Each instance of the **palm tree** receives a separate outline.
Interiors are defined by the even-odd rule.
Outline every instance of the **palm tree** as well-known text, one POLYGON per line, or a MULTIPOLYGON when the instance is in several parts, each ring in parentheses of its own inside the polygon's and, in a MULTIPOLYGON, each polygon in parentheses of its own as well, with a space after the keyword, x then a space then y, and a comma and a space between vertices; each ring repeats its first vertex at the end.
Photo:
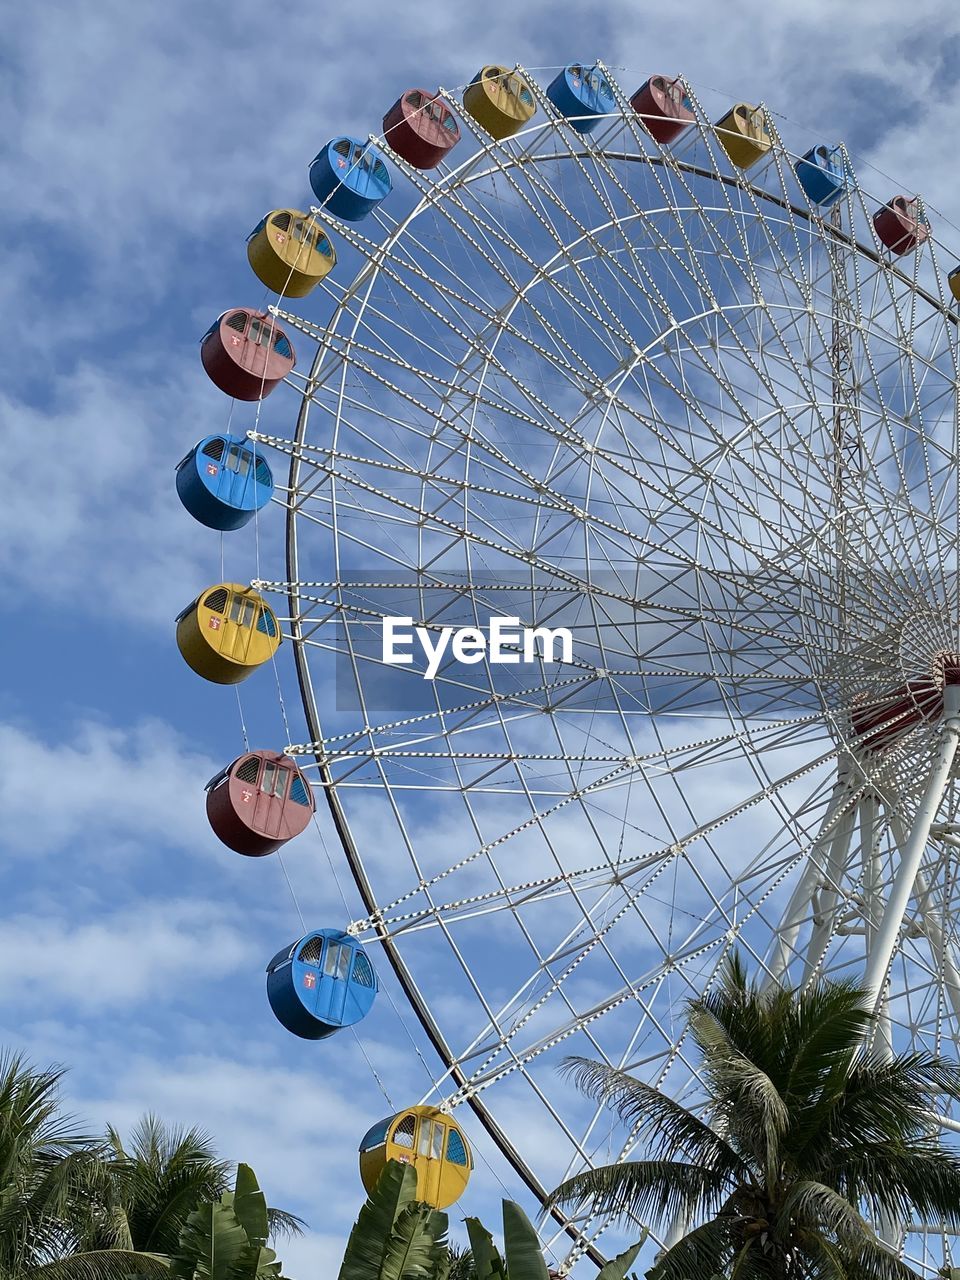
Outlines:
POLYGON ((99 1142, 77 1130, 72 1119, 62 1113, 59 1092, 62 1070, 34 1070, 20 1055, 0 1053, 0 1275, 6 1280, 122 1280, 134 1273, 164 1274, 164 1262, 130 1248, 110 1250, 82 1245, 88 1226, 98 1213, 97 1187, 100 1177, 99 1142))
MULTIPOLYGON (((104 1210, 90 1228, 85 1243, 100 1248, 120 1248, 171 1256, 178 1250, 181 1233, 191 1213, 199 1206, 218 1201, 233 1186, 233 1165, 218 1156, 210 1136, 200 1130, 169 1127, 154 1115, 147 1115, 139 1122, 126 1148, 118 1132, 110 1126, 103 1150, 99 1194, 104 1210)), ((267 1211, 272 1234, 299 1234, 303 1225, 300 1218, 273 1208, 267 1211)))
POLYGON ((448 1268, 446 1280, 477 1280, 477 1273, 472 1254, 470 1249, 448 1244, 446 1263, 448 1268))
POLYGON ((689 1004, 689 1032, 702 1057, 700 1074, 709 1095, 704 1119, 625 1072, 579 1058, 567 1064, 580 1088, 594 1099, 611 1104, 625 1124, 642 1130, 647 1158, 583 1172, 557 1187, 549 1202, 667 1222, 699 1223, 659 1257, 647 1275, 653 1280, 721 1280, 916 1280, 916 1275, 875 1234, 868 1221, 904 1223, 916 1218, 960 1226, 960 1156, 943 1145, 929 1118, 939 1096, 960 1097, 960 1066, 920 1052, 889 1056, 868 1047, 873 1020, 865 992, 846 982, 825 982, 800 991, 751 985, 739 957, 732 957, 716 990, 689 1004))

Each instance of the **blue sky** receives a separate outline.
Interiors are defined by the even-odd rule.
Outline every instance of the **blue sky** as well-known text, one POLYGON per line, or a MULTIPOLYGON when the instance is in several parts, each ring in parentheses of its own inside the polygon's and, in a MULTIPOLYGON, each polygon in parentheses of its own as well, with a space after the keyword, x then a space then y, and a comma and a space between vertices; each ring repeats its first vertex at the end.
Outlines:
MULTIPOLYGON (((274 1023, 263 994, 263 964, 299 927, 275 859, 243 861, 217 845, 203 818, 203 783, 242 748, 234 693, 201 683, 181 662, 173 641, 173 615, 220 572, 218 540, 185 515, 173 490, 173 466, 198 437, 223 426, 226 403, 201 372, 196 340, 220 310, 255 298, 242 241, 264 210, 306 198, 306 165, 331 134, 369 132, 404 87, 463 84, 485 60, 519 61, 531 69, 602 57, 629 92, 653 71, 682 71, 695 86, 766 103, 829 141, 842 136, 852 151, 959 222, 955 142, 960 126, 960 19, 954 6, 917 0, 908 11, 888 0, 842 7, 819 0, 780 9, 751 0, 731 8, 694 0, 668 17, 625 2, 602 5, 354 6, 286 8, 268 23, 263 5, 50 4, 22 8, 2 61, 4 204, 0 296, 17 324, 0 396, 8 488, 0 513, 7 677, 0 690, 0 791, 5 819, 0 830, 0 1042, 72 1067, 66 1092, 89 1126, 128 1128, 145 1109, 211 1129, 225 1154, 254 1164, 272 1200, 304 1215, 311 1235, 284 1250, 291 1275, 326 1274, 361 1201, 355 1145, 387 1105, 353 1036, 313 1047, 291 1039, 274 1023)), ((364 1028, 364 1050, 397 1105, 423 1094, 434 1066, 395 990, 364 1028)), ((345 914, 321 843, 311 832, 289 851, 288 868, 308 923, 338 924, 345 914)), ((519 1197, 518 1184, 472 1127, 483 1161, 461 1208, 493 1219, 502 1184, 519 1197)), ((270 675, 243 699, 253 739, 283 746, 283 728, 270 675)), ((265 429, 290 434, 296 401, 283 387, 264 409, 265 429)), ((326 841, 354 916, 362 915, 330 830, 326 841)), ((280 547, 279 510, 261 528, 280 547)), ((300 723, 292 680, 285 681, 289 714, 300 723)))

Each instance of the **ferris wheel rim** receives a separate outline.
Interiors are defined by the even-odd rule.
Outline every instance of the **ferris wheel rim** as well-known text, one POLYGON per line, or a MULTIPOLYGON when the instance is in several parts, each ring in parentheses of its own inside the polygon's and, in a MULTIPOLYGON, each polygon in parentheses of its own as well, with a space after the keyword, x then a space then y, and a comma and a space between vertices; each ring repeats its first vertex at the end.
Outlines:
MULTIPOLYGON (((452 1080, 462 1087, 470 1082, 448 1044, 410 969, 382 919, 378 919, 379 904, 352 831, 340 791, 326 759, 315 756, 334 824, 364 906, 401 986, 423 1028, 452 1080)), ((303 459, 299 451, 305 440, 311 398, 305 394, 299 415, 289 470, 290 505, 287 515, 287 585, 294 638, 293 647, 298 681, 311 738, 318 743, 324 738, 312 681, 306 646, 302 642, 300 606, 297 512, 292 498, 298 493, 303 459)), ((811 224, 821 224, 822 230, 897 277, 915 295, 956 326, 960 317, 947 303, 922 289, 899 266, 872 247, 839 229, 823 227, 824 220, 808 210, 783 200, 739 176, 727 175, 663 157, 624 153, 619 159, 680 166, 695 176, 717 180, 740 190, 747 189, 758 199, 770 201, 811 224)), ((542 1202, 546 1190, 480 1097, 469 1090, 464 1096, 494 1142, 529 1189, 542 1202)), ((376 279, 380 263, 405 228, 431 201, 424 198, 404 221, 397 224, 381 242, 381 259, 365 262, 343 296, 349 296, 359 285, 376 279)), ((565 1230, 600 1263, 604 1258, 566 1215, 554 1214, 565 1230)), ((587 148, 574 154, 572 148, 554 155, 511 156, 511 167, 550 159, 561 160, 579 153, 584 159, 596 154, 587 148)), ((308 385, 316 385, 329 349, 320 343, 308 377, 308 385)), ((551 121, 537 128, 558 132, 559 122, 551 121)), ((339 302, 329 331, 345 312, 339 302)))

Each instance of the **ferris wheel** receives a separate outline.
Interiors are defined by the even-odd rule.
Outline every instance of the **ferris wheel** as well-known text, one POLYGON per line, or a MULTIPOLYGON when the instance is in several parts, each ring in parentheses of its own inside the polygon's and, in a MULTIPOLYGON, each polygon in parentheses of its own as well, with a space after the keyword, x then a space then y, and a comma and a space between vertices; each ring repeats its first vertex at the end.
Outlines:
MULTIPOLYGON (((695 1106, 703 1093, 685 1035, 685 1002, 709 988, 729 951, 739 948, 763 981, 856 978, 876 1000, 880 1044, 952 1053, 960 1025, 957 749, 960 730, 957 269, 949 273, 922 200, 867 189, 843 146, 796 146, 771 110, 744 103, 710 112, 684 80, 653 76, 630 98, 605 66, 559 68, 545 89, 521 67, 485 67, 462 92, 409 90, 373 136, 333 139, 310 166, 316 208, 273 211, 252 234, 250 260, 281 298, 261 314, 220 317, 207 369, 226 357, 230 328, 262 354, 240 396, 252 400, 283 379, 303 397, 290 433, 251 429, 248 448, 289 462, 285 568, 275 539, 251 587, 274 602, 256 642, 275 651, 271 625, 290 636, 310 741, 287 745, 282 762, 328 804, 367 914, 344 931, 352 948, 379 942, 444 1067, 425 1101, 446 1114, 467 1103, 537 1197, 580 1168, 630 1157, 643 1134, 622 1134, 557 1069, 567 1054, 602 1059, 695 1106), (407 625, 405 657, 384 648, 383 618, 407 625), (484 645, 493 625, 518 628, 512 648, 484 645), (316 350, 304 373, 294 368, 291 338, 316 350), (289 300, 317 284, 324 301, 292 310, 289 300)), ((960 1254, 934 1223, 885 1224, 909 1261, 930 1274, 960 1254)), ((607 1222, 576 1216, 556 1221, 577 1255, 606 1253, 607 1222)), ((960 1112, 945 1099, 936 1123, 960 1133, 960 1112)))

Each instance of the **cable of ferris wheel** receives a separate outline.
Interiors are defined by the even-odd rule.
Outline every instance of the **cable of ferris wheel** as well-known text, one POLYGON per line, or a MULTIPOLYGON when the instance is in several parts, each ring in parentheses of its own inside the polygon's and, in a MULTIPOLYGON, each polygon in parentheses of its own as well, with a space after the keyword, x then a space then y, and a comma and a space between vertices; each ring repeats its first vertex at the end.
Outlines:
MULTIPOLYGON (((600 1013, 604 1012, 632 994, 636 996, 638 992, 637 982, 631 982, 621 994, 615 996, 597 1009, 581 1014, 566 1028, 558 1028, 522 1051, 522 1057, 519 1064, 497 1069, 486 1079, 481 1078, 485 1066, 492 1062, 492 1057, 471 1076, 472 1088, 476 1090, 487 1087, 520 1065, 530 1060, 544 1050, 556 1044, 574 1029, 582 1026, 600 1013)), ((690 946, 690 958, 694 959, 705 951, 723 941, 723 938, 716 938, 704 946, 695 944, 691 935, 690 946)), ((795 864, 796 859, 786 865, 780 875, 769 887, 765 896, 769 896, 780 882, 790 871, 795 864)), ((659 980, 656 969, 646 981, 640 984, 640 989, 655 979, 659 980)), ((682 975, 684 968, 675 966, 682 975)), ((741 928, 746 924, 745 918, 740 924, 741 928)), ((759 901, 753 910, 758 910, 760 905, 759 901)), ((695 986, 691 983, 691 989, 696 991, 695 986)), ((462 1064, 464 1060, 462 1055, 459 1060, 462 1064)), ((756 962, 761 963, 759 955, 756 962)), ((511 1037, 517 1028, 511 1032, 511 1037)))
MULTIPOLYGON (((505 173, 508 176, 512 176, 512 171, 513 165, 504 163, 502 157, 498 157, 498 171, 505 173)), ((601 163, 605 161, 605 157, 603 151, 598 151, 590 154, 595 158, 596 163, 601 163)), ((577 155, 576 149, 572 149, 567 153, 568 157, 577 155)), ((456 194, 455 190, 452 190, 447 193, 452 198, 456 199, 456 194)), ((590 234, 585 228, 581 228, 582 234, 583 232, 589 240, 590 234)), ((421 305, 428 305, 424 299, 420 298, 421 305)), ((621 190, 624 195, 629 195, 621 186, 621 190)), ((666 308, 666 304, 665 300, 661 299, 662 305, 666 308)), ((642 216, 643 211, 637 210, 638 216, 642 216)), ((385 264, 380 267, 381 271, 386 269, 385 264)), ((616 219, 615 219, 610 225, 616 225, 616 219)), ((565 246, 561 245, 561 250, 565 251, 565 246)), ((464 208, 465 215, 468 211, 464 208)), ((458 229, 462 231, 462 227, 458 229)), ((516 183, 513 184, 516 188, 516 183)))
MULTIPOLYGON (((392 1110, 394 1105, 381 1077, 372 1063, 357 1029, 354 1025, 352 1030, 356 1044, 371 1074, 392 1110)), ((277 860, 295 908, 303 932, 307 933, 307 927, 297 894, 283 859, 282 851, 277 850, 277 860)), ((287 741, 291 736, 275 653, 272 660, 278 703, 287 741)), ((260 432, 260 419, 263 402, 264 373, 261 383, 261 393, 256 402, 255 417, 253 429, 247 433, 254 442, 254 456, 260 432)), ((249 738, 246 726, 240 689, 238 684, 235 689, 242 736, 245 749, 249 751, 249 738)), ((254 512, 256 573, 258 580, 261 574, 259 507, 254 512)), ((333 871, 333 864, 314 813, 314 822, 333 871)), ((224 575, 224 540, 221 532, 221 579, 224 575)), ((334 870, 334 878, 346 908, 346 903, 338 877, 334 870)), ((227 431, 229 432, 235 401, 231 400, 227 431)), ((296 264, 296 259, 288 274, 287 285, 292 277, 296 264)), ((282 306, 285 289, 281 289, 277 300, 282 306)), ((389 1000, 399 1018, 399 1013, 388 991, 389 1000)), ((275 315, 270 330, 271 337, 276 323, 275 315)), ((414 1044, 418 1055, 423 1062, 418 1047, 414 1044)), ((261 306, 268 295, 265 290, 261 306)), ((317 220, 313 214, 310 222, 317 220)), ((305 252, 305 242, 300 252, 305 252)), ((403 1025, 409 1037, 409 1030, 403 1025)))
MULTIPOLYGON (((455 1064, 455 1058, 412 977, 390 942, 383 936, 386 952, 402 989, 442 1062, 449 1064, 450 1076, 455 1083, 465 1083, 464 1078, 455 1064)), ((469 1103, 486 1131, 508 1159, 530 1192, 543 1204, 547 1196, 547 1189, 540 1181, 489 1111, 478 1099, 471 1097, 469 1103)), ((356 856, 356 848, 338 796, 331 786, 324 787, 336 829, 348 857, 352 848, 351 868, 366 909, 372 916, 376 911, 376 900, 366 874, 356 856)), ((302 646, 294 645, 294 658, 309 730, 314 740, 322 739, 309 671, 302 646)), ((286 556, 288 581, 296 582, 298 557, 296 522, 290 517, 287 522, 286 556)), ((581 1239, 579 1231, 558 1208, 553 1215, 562 1228, 576 1240, 581 1239)), ((304 399, 297 425, 297 439, 303 440, 310 400, 304 399)), ((292 456, 289 483, 292 492, 298 489, 299 458, 292 456)), ((299 626, 296 588, 291 588, 291 611, 295 633, 299 626)), ((587 1255, 600 1266, 605 1260, 602 1253, 591 1244, 587 1246, 587 1255)), ((320 347, 314 361, 314 372, 318 371, 324 354, 320 347)), ((318 766, 323 777, 326 768, 318 758, 318 766)))
MULTIPOLYGON (((748 192, 753 198, 777 206, 808 223, 818 223, 823 220, 807 207, 802 206, 746 180, 742 175, 733 175, 691 163, 670 155, 640 153, 607 149, 602 158, 655 166, 661 166, 719 183, 725 186, 748 192)), ((561 159, 578 158, 582 160, 597 160, 597 153, 586 147, 579 149, 574 141, 564 151, 528 153, 523 159, 522 164, 535 166, 561 159)), ((859 253, 878 264, 912 288, 914 282, 897 265, 884 259, 875 247, 850 238, 850 233, 841 233, 841 238, 859 253)), ((520 158, 511 152, 496 155, 494 164, 490 169, 469 174, 464 181, 471 183, 493 174, 502 172, 521 163, 520 158)), ((960 320, 960 315, 940 299, 921 288, 916 293, 956 325, 960 320)), ((403 231, 420 209, 415 209, 392 232, 403 231)), ((543 129, 543 125, 531 126, 531 131, 543 129)))
MULTIPOLYGON (((374 1065, 356 1026, 350 1026, 357 1047, 370 1073, 391 1110, 395 1110, 395 1104, 380 1074, 374 1065)), ((345 914, 350 914, 347 901, 316 813, 313 814, 313 824, 344 907, 345 914)), ((387 1000, 429 1078, 433 1077, 413 1036, 402 1017, 390 991, 386 989, 387 1000)), ((303 933, 308 931, 296 891, 283 859, 282 852, 277 850, 278 862, 298 916, 303 933)), ((292 737, 286 711, 276 656, 274 653, 272 662, 278 702, 287 742, 292 737)), ((257 413, 253 431, 248 433, 256 439, 259 435, 259 420, 262 397, 257 404, 257 413)), ((256 548, 257 578, 260 577, 259 521, 257 519, 256 548)), ((245 746, 249 749, 245 725, 243 729, 245 746)), ((238 706, 242 709, 239 687, 237 687, 238 706)))

